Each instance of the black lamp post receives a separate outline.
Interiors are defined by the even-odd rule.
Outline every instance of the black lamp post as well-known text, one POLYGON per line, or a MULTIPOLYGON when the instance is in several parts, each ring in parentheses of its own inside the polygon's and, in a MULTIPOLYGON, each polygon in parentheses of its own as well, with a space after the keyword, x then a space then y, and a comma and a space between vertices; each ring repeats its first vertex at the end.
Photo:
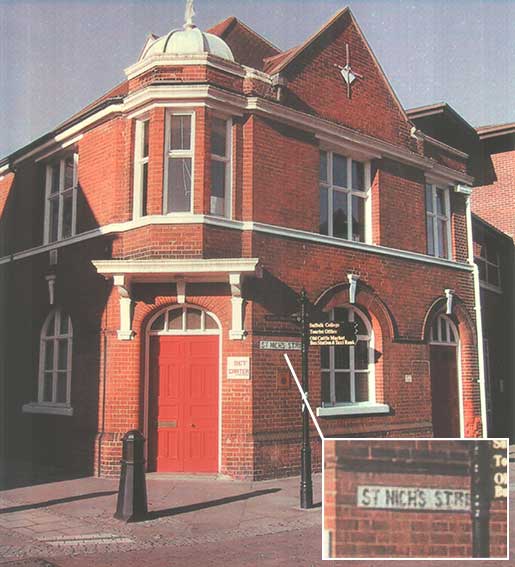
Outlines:
POLYGON ((490 479, 490 442, 486 440, 480 440, 472 442, 471 459, 471 508, 472 536, 473 558, 486 558, 490 556, 489 545, 489 527, 491 494, 490 479))
MULTIPOLYGON (((309 419, 308 410, 304 402, 302 405, 302 437, 301 460, 300 506, 303 509, 313 508, 313 493, 311 467, 311 452, 309 432, 309 419)), ((300 296, 300 300, 302 335, 301 349, 302 365, 302 386, 307 398, 309 389, 308 374, 309 325, 309 316, 308 309, 309 301, 305 289, 302 289, 300 296)))

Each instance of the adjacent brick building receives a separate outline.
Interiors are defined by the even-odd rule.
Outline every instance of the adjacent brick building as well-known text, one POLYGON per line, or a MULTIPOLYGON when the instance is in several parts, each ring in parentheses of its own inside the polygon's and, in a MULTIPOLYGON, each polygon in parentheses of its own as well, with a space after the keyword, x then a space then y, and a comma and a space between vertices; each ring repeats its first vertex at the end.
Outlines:
MULTIPOLYGON (((463 440, 339 440, 324 441, 324 556, 331 558, 409 557, 414 558, 473 558, 473 545, 471 507, 472 442, 463 440)), ((489 557, 507 558, 507 500, 505 487, 495 489, 493 475, 499 472, 498 481, 506 480, 508 459, 506 448, 496 451, 500 459, 504 453, 502 472, 493 455, 493 441, 481 441, 490 445, 491 456, 485 464, 490 466, 488 482, 482 486, 488 499, 489 557)), ((496 440, 496 446, 501 447, 501 440, 496 440)))
MULTIPOLYGON (((350 10, 344 9, 302 45, 284 53, 233 17, 203 33, 191 22, 161 38, 150 36, 138 61, 126 70, 127 80, 43 137, 0 161, 0 281, 3 288, 2 383, 7 399, 7 457, 13 462, 27 458, 100 474, 117 473, 122 433, 136 426, 148 437, 148 470, 222 473, 234 477, 264 478, 298 471, 300 420, 298 391, 285 376, 284 350, 299 366, 299 329, 293 324, 270 319, 296 312, 298 292, 304 287, 316 311, 358 324, 357 346, 310 350, 310 398, 326 436, 485 436, 487 408, 482 351, 478 270, 473 261, 470 196, 473 178, 467 153, 429 136, 421 137, 395 95, 350 10)), ((320 463, 320 445, 315 443, 315 462, 320 463)))

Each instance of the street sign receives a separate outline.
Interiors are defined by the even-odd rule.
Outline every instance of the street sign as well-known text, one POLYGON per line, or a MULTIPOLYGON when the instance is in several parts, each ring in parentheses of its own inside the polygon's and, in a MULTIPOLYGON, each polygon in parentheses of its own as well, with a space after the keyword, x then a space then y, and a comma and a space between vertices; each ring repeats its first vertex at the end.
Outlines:
POLYGON ((357 324, 350 322, 327 321, 325 322, 309 322, 309 342, 310 346, 355 346, 357 342, 357 324))
POLYGON ((508 462, 507 449, 508 445, 506 439, 494 439, 492 442, 492 455, 491 468, 493 489, 492 494, 492 498, 508 498, 507 479, 507 466, 508 462))
POLYGON ((301 351, 301 341, 279 341, 261 340, 259 343, 259 350, 280 350, 282 351, 287 350, 296 350, 301 351))
POLYGON ((430 488, 387 486, 365 485, 357 488, 357 507, 381 509, 442 511, 457 512, 470 512, 470 490, 447 488, 430 488))

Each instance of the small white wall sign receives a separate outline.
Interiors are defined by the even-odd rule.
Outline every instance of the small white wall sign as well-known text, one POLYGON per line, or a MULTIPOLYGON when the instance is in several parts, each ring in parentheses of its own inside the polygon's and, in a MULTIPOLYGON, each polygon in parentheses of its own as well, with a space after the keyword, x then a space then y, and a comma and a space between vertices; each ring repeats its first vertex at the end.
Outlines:
POLYGON ((295 341, 281 341, 265 340, 261 340, 259 343, 260 350, 301 350, 301 342, 295 341))
POLYGON ((357 507, 370 508, 408 510, 451 511, 465 512, 470 510, 470 491, 463 489, 428 488, 412 487, 382 486, 374 486, 366 485, 357 487, 357 507))
POLYGON ((250 380, 250 357, 227 357, 227 379, 235 379, 250 380))

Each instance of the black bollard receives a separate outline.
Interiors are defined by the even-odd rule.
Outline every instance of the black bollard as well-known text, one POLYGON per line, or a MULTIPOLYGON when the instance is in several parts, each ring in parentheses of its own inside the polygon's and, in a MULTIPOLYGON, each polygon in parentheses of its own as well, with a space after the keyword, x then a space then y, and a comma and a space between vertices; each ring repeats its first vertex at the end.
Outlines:
POLYGON ((147 496, 146 492, 144 447, 145 439, 139 431, 135 430, 131 430, 126 433, 122 440, 123 444, 120 480, 115 518, 127 522, 135 522, 144 519, 147 514, 147 496))

